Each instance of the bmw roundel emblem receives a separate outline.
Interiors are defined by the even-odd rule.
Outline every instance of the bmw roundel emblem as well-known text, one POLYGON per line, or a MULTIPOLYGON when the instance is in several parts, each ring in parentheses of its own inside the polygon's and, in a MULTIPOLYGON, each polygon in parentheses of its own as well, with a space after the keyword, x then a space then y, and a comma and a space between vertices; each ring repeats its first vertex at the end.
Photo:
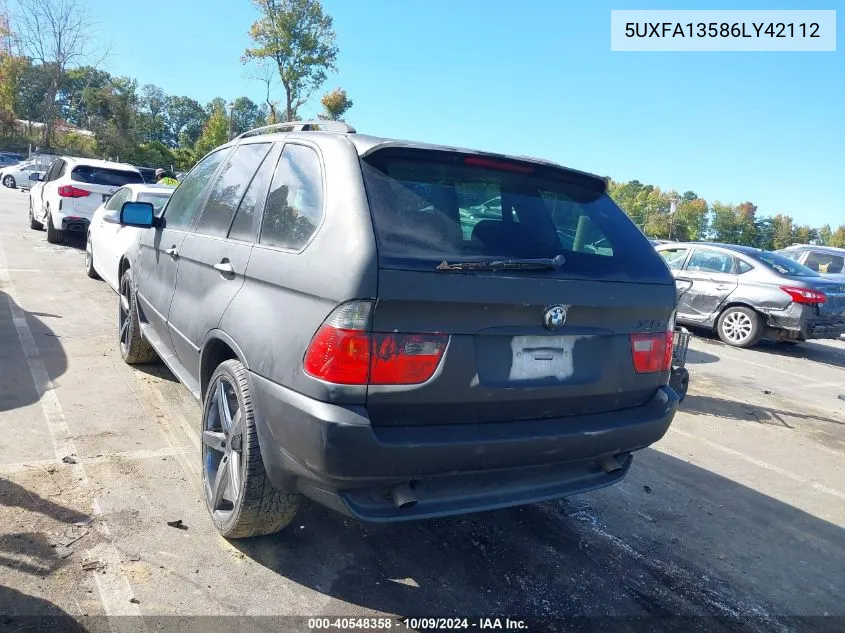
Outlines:
POLYGON ((546 328, 553 331, 557 330, 564 325, 570 305, 555 305, 546 309, 543 320, 544 324, 546 328))

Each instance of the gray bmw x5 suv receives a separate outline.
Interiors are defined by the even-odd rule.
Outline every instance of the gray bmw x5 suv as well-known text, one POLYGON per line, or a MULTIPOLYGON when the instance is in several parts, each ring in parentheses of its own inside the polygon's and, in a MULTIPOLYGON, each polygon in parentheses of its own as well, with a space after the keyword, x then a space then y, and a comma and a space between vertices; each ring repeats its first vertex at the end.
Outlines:
POLYGON ((146 203, 128 202, 121 209, 121 224, 145 228, 120 263, 119 350, 128 364, 162 360, 202 403, 202 460, 205 497, 216 528, 228 538, 277 532, 292 520, 302 495, 360 519, 381 522, 448 515, 547 500, 613 484, 627 474, 634 452, 662 438, 674 416, 678 396, 668 387, 676 290, 670 272, 648 241, 606 194, 606 180, 548 162, 360 135, 343 123, 307 122, 256 129, 211 152, 186 176, 158 218, 146 203))

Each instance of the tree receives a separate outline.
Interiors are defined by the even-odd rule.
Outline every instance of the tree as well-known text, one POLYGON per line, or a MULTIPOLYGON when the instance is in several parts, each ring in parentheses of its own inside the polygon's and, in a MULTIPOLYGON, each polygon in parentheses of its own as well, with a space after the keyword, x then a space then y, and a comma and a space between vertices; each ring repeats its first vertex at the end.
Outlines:
POLYGON ((186 96, 172 96, 167 99, 165 107, 167 127, 168 125, 167 144, 172 147, 180 146, 191 148, 196 144, 203 130, 203 126, 207 120, 208 116, 202 106, 197 101, 186 96))
POLYGON ((845 248, 845 225, 840 225, 836 230, 831 236, 829 241, 829 245, 833 247, 841 248, 845 248))
POLYGON ((139 138, 142 142, 149 143, 155 142, 164 144, 167 140, 168 134, 166 116, 167 96, 162 89, 154 85, 149 84, 142 87, 139 102, 138 122, 139 138))
POLYGON ((353 102, 348 98, 346 91, 340 88, 336 88, 322 96, 321 102, 324 108, 324 112, 319 115, 320 119, 341 121, 344 114, 353 106, 353 102))
POLYGON ((793 236, 793 243, 808 244, 815 240, 818 234, 817 231, 808 225, 803 225, 795 228, 793 236))
POLYGON ((320 0, 252 0, 262 16, 251 27, 249 35, 256 46, 245 50, 243 61, 268 59, 275 63, 286 96, 285 121, 298 120, 298 110, 324 82, 328 72, 336 69, 335 63, 338 51, 332 17, 324 14, 320 0))
POLYGON ((217 107, 212 113, 208 120, 205 124, 201 135, 194 148, 194 153, 197 160, 212 150, 228 141, 228 119, 223 108, 217 107))
POLYGON ((829 224, 824 224, 818 231, 818 239, 822 245, 830 245, 830 241, 833 233, 829 224))
POLYGON ((793 243, 793 221, 791 217, 783 214, 777 214, 772 218, 773 224, 773 243, 772 245, 774 250, 785 248, 793 243))
POLYGON ((735 210, 736 214, 736 222, 737 228, 736 243, 741 245, 754 246, 757 242, 757 231, 756 218, 757 206, 749 202, 745 202, 738 205, 735 210))
POLYGON ((44 110, 42 117, 45 124, 43 139, 45 145, 49 146, 52 140, 58 108, 56 102, 66 70, 73 64, 86 59, 90 53, 90 44, 93 40, 92 35, 93 22, 80 0, 18 0, 17 6, 15 36, 19 50, 33 61, 49 69, 50 79, 44 99, 44 110))
POLYGON ((259 81, 264 84, 265 103, 266 109, 264 116, 264 123, 268 125, 279 122, 277 111, 277 102, 271 99, 274 83, 278 81, 278 76, 277 71, 272 63, 266 59, 262 59, 257 62, 253 71, 248 74, 248 77, 259 81))
POLYGON ((231 118, 232 122, 232 135, 236 136, 264 124, 264 117, 261 110, 257 104, 247 97, 243 96, 236 99, 232 102, 231 118))

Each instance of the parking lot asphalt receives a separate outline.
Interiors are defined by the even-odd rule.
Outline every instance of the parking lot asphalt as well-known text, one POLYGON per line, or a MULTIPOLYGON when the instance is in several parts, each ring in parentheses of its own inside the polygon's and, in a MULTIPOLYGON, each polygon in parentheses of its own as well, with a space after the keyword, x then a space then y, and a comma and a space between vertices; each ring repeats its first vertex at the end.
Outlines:
MULTIPOLYGON (((271 537, 229 542, 216 535, 200 497, 199 407, 162 365, 131 369, 118 356, 116 327, 117 297, 107 286, 84 276, 82 242, 56 247, 27 225, 27 194, 4 189, 0 193, 0 625, 11 615, 129 616, 398 614, 442 617, 703 616, 688 623, 690 629, 794 630, 803 626, 794 616, 840 616, 811 626, 845 624, 845 399, 845 341, 813 342, 793 347, 767 343, 754 350, 735 350, 702 333, 690 350, 691 390, 667 436, 655 446, 637 454, 630 476, 618 486, 556 502, 461 517, 393 525, 365 525, 308 502, 289 529, 271 537)), ((102 620, 108 627, 145 620, 102 620)))

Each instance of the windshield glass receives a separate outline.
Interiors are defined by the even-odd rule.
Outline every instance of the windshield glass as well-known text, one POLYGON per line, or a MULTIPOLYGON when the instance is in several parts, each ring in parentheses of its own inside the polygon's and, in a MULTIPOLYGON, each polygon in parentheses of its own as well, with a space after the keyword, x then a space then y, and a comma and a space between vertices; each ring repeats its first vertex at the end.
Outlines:
POLYGON ((809 268, 791 259, 775 253, 766 251, 763 251, 758 254, 753 255, 753 257, 771 269, 774 270, 780 274, 795 277, 819 277, 820 275, 809 268))
POLYGON ((114 187, 118 187, 132 183, 142 183, 143 180, 139 172, 81 165, 74 168, 71 174, 71 178, 76 181, 91 184, 114 187))
POLYGON ((647 240, 607 195, 601 191, 594 180, 551 167, 444 152, 383 149, 368 157, 362 164, 382 264, 394 267, 489 260, 564 257, 563 271, 597 275, 627 270, 640 266, 662 268, 662 264, 647 240))
POLYGON ((137 200, 143 202, 148 202, 152 204, 156 215, 159 215, 164 206, 170 197, 170 194, 148 193, 139 193, 137 200))

